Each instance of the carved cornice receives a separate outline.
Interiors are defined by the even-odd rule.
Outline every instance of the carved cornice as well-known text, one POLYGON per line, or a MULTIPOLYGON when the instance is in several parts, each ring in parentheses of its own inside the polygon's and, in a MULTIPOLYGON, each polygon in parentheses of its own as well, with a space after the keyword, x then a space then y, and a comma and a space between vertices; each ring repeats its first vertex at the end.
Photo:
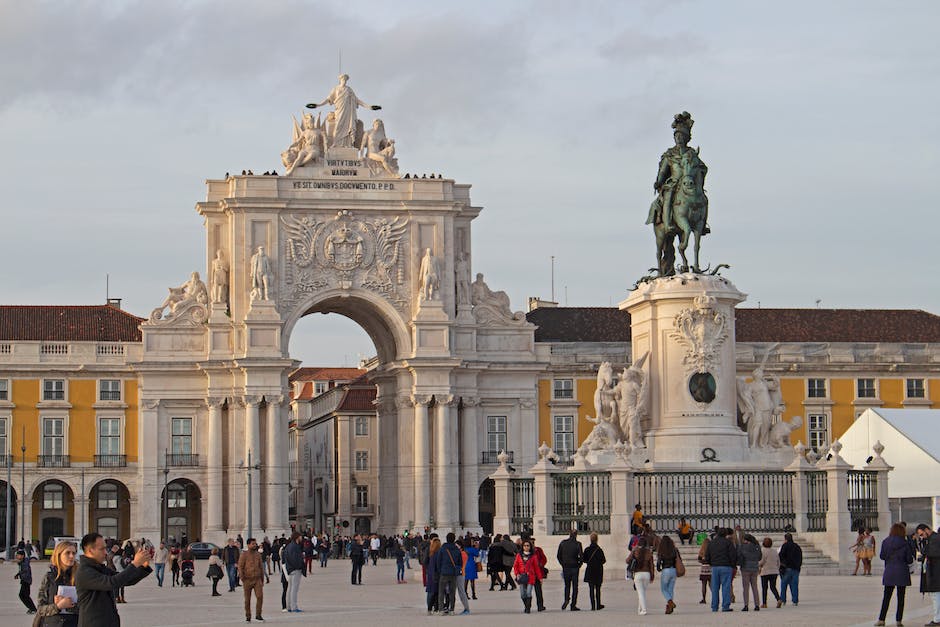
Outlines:
POLYGON ((261 403, 262 395, 245 395, 240 398, 241 403, 246 406, 253 406, 257 407, 261 403))
POLYGON ((470 408, 480 406, 482 402, 480 397, 474 397, 463 396, 461 399, 462 405, 466 408, 470 408))
POLYGON ((421 394, 417 394, 410 397, 411 402, 414 406, 421 405, 427 407, 430 403, 433 395, 421 394))
POLYGON ((520 407, 524 409, 531 409, 537 406, 537 399, 533 398, 524 398, 519 401, 520 407))
POLYGON ((210 408, 221 409, 225 403, 226 399, 225 397, 206 397, 206 405, 210 408))
POLYGON ((436 395, 434 396, 436 404, 443 406, 451 407, 456 405, 457 397, 451 394, 446 395, 436 395))
POLYGON ((146 409, 150 410, 154 410, 158 408, 161 402, 161 399, 141 399, 141 405, 146 409))

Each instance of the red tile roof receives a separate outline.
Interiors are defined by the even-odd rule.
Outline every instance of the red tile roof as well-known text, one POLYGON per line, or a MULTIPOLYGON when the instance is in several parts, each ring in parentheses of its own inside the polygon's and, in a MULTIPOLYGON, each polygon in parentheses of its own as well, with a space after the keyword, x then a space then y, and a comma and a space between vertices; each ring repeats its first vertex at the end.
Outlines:
POLYGON ((289 379, 291 382, 300 381, 351 381, 359 377, 368 371, 358 368, 320 367, 301 367, 290 374, 289 379))
POLYGON ((82 341, 105 342, 141 342, 139 324, 145 320, 111 305, 89 305, 85 306, 65 305, 0 305, 0 341, 82 341))
MULTIPOLYGON (((736 340, 740 342, 865 342, 940 343, 940 316, 920 310, 848 309, 758 309, 738 308, 736 312, 736 340)), ((538 326, 535 336, 536 342, 630 342, 630 315, 615 308, 590 308, 539 308, 527 313, 527 320, 538 326)))
POLYGON ((376 388, 373 386, 369 388, 348 388, 338 406, 337 411, 343 410, 350 411, 375 411, 375 407, 373 403, 376 397, 376 388))

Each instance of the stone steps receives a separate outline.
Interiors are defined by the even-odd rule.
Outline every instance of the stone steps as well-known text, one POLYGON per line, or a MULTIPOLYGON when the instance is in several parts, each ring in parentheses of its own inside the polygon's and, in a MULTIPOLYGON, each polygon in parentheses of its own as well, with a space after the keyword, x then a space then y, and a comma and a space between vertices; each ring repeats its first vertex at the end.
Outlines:
MULTIPOLYGON (((793 538, 803 551, 803 564, 801 570, 801 575, 835 575, 840 574, 839 565, 806 540, 797 535, 793 538)), ((697 558, 699 547, 695 545, 679 545, 680 554, 690 573, 697 575, 697 569, 698 565, 697 558)), ((754 534, 760 542, 766 537, 770 537, 773 541, 773 547, 779 549, 783 542, 783 534, 754 534)))

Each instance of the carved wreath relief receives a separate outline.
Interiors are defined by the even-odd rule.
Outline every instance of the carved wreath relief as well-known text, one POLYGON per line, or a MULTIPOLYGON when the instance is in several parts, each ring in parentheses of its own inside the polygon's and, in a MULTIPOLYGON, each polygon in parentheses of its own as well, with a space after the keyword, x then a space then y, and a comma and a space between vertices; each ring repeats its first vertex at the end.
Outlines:
POLYGON ((322 220, 322 216, 310 213, 282 215, 286 256, 283 291, 285 303, 292 304, 309 294, 328 288, 350 289, 354 287, 361 287, 379 294, 403 312, 409 304, 401 289, 405 282, 403 239, 409 220, 405 217, 365 219, 355 217, 352 212, 341 210, 332 219, 322 220))

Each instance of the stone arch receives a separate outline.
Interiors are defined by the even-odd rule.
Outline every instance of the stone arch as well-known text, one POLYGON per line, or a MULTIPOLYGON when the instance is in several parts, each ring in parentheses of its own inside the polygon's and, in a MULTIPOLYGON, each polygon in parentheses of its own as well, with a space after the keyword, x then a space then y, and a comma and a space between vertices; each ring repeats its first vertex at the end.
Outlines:
POLYGON ((161 493, 161 533, 162 539, 183 544, 184 536, 187 544, 202 538, 203 533, 202 520, 202 493, 197 483, 193 480, 186 477, 176 477, 169 480, 166 486, 161 493))
POLYGON ((106 478, 95 483, 88 492, 88 530, 97 532, 106 537, 114 537, 122 540, 130 537, 130 493, 128 488, 120 479, 106 478))
POLYGON ((59 479, 47 479, 38 483, 32 491, 32 521, 33 537, 39 539, 41 548, 46 548, 50 538, 58 536, 70 536, 75 534, 74 523, 75 492, 67 482, 59 479))
POLYGON ((495 514, 495 483, 493 479, 487 478, 480 485, 478 491, 478 502, 479 524, 485 533, 493 534, 493 521, 495 514))
POLYGON ((10 536, 11 542, 15 544, 19 531, 19 518, 20 514, 19 503, 19 495, 15 485, 8 485, 4 478, 0 483, 0 543, 6 545, 7 516, 9 513, 10 523, 10 536), (7 489, 10 489, 10 509, 8 514, 6 507, 7 489))
POLYGON ((363 328, 375 345, 380 362, 386 363, 410 356, 411 348, 411 338, 409 330, 401 314, 386 300, 369 291, 355 288, 348 290, 333 289, 313 295, 298 304, 287 317, 282 328, 282 345, 287 352, 292 331, 297 322, 306 315, 314 313, 336 313, 351 319, 363 328))

